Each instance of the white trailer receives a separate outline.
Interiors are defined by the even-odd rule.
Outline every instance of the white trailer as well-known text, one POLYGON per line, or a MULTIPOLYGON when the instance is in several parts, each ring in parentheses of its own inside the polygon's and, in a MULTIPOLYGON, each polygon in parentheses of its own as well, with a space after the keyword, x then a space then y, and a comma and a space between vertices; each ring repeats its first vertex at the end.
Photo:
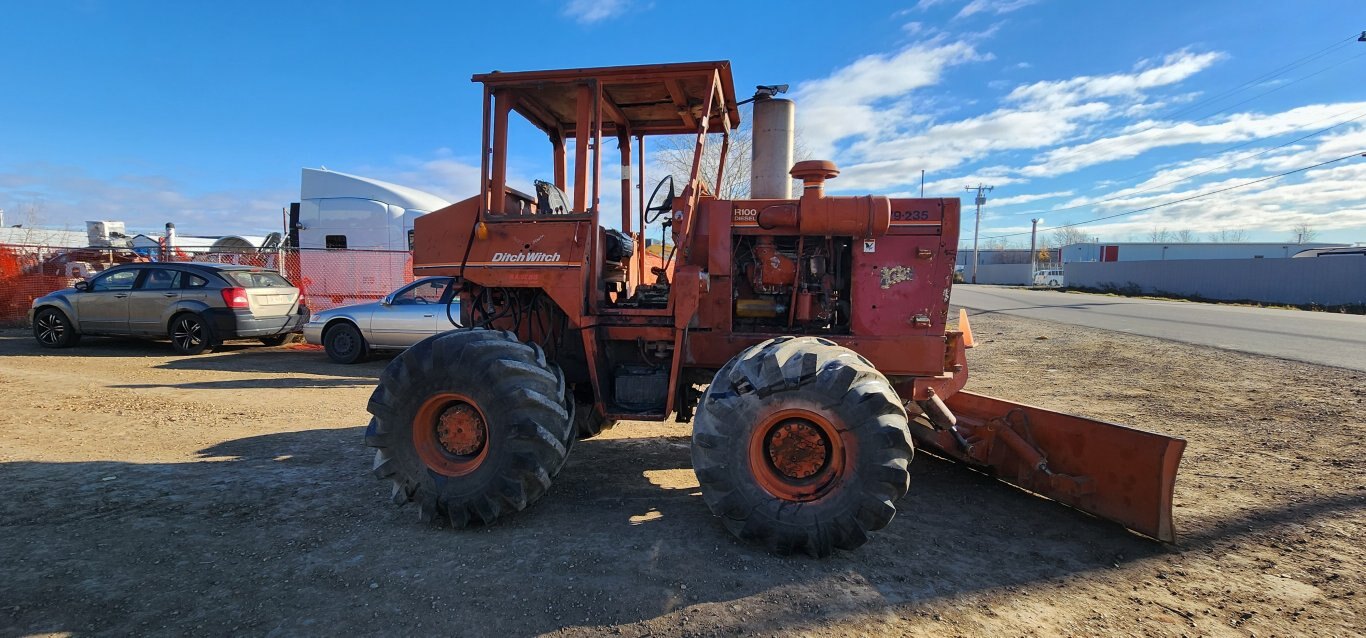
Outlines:
POLYGON ((290 245, 300 248, 300 284, 314 309, 378 299, 411 280, 412 221, 418 216, 449 206, 450 202, 429 193, 379 180, 320 169, 303 168, 300 203, 290 208, 290 245))

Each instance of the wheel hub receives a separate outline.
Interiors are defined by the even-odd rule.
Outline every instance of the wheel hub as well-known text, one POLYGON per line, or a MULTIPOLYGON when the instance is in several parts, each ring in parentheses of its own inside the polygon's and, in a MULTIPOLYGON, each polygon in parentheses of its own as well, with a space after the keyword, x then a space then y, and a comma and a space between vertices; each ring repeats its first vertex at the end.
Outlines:
POLYGON ((769 459, 776 470, 785 477, 792 479, 806 479, 820 472, 829 462, 830 445, 823 432, 816 426, 806 419, 792 418, 781 422, 771 430, 767 446, 769 459))
POLYGON ((440 416, 436 424, 438 441, 443 449, 450 454, 461 456, 476 455, 483 447, 487 438, 486 426, 476 409, 467 403, 459 402, 445 409, 440 416))
POLYGON ((801 405, 778 410, 761 419, 750 435, 748 454, 750 470, 760 487, 775 497, 792 502, 811 502, 822 498, 838 485, 851 453, 838 422, 828 414, 801 405))
POLYGON ((490 448, 498 443, 491 439, 488 421, 476 402, 462 394, 442 392, 431 395, 423 401, 414 415, 411 428, 414 447, 421 460, 430 470, 448 477, 462 476, 477 470, 490 454, 490 448))

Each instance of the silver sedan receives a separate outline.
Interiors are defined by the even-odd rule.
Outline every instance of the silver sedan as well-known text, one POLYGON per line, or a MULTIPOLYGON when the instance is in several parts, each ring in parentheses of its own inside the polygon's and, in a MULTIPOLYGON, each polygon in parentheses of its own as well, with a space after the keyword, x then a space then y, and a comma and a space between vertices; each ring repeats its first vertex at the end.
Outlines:
POLYGON ((322 345, 330 358, 339 363, 349 364, 364 360, 372 350, 404 349, 431 335, 458 328, 460 315, 459 300, 451 298, 454 293, 451 277, 428 277, 414 281, 376 302, 340 307, 316 313, 302 328, 307 343, 322 345))

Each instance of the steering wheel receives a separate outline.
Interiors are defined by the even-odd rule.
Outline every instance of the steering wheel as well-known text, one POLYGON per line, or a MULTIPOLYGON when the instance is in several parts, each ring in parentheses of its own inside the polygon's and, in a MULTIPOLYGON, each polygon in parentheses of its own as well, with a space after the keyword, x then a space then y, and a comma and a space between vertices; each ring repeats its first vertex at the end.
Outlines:
POLYGON ((419 296, 414 296, 415 303, 420 304, 428 304, 430 303, 425 297, 419 296))
POLYGON ((674 181, 672 175, 668 175, 661 179, 653 191, 644 210, 646 214, 646 223, 650 224, 656 221, 667 212, 672 210, 675 196, 675 190, 674 181), (658 206, 653 205, 666 181, 669 185, 669 191, 662 203, 658 206), (657 213, 651 217, 650 212, 657 213))

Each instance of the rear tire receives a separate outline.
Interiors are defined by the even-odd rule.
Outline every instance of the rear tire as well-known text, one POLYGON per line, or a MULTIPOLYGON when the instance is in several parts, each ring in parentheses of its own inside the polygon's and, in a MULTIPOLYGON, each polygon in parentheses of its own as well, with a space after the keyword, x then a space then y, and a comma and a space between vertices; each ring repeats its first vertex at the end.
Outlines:
POLYGON ((464 329, 432 336, 407 349, 387 366, 367 407, 374 417, 366 432, 366 444, 377 449, 372 470, 377 478, 392 481, 391 499, 398 504, 417 502, 419 518, 424 521, 447 519, 454 528, 491 523, 501 516, 521 510, 542 497, 568 456, 567 441, 572 441, 572 425, 562 376, 539 347, 522 343, 512 333, 482 329, 464 329))
POLYGON ((214 335, 211 327, 200 315, 193 313, 182 313, 172 318, 168 330, 168 335, 176 352, 183 355, 196 355, 202 353, 214 344, 214 335))
POLYGON ((692 458, 706 504, 737 537, 781 553, 804 551, 815 556, 828 556, 835 548, 855 549, 867 541, 867 533, 885 527, 895 515, 894 503, 909 490, 908 465, 914 453, 904 408, 886 378, 856 353, 825 339, 781 337, 748 348, 719 370, 702 400, 694 424, 692 458))
POLYGON ((71 322, 62 311, 53 308, 43 308, 34 315, 33 334, 40 346, 51 348, 64 348, 74 346, 79 342, 80 336, 75 330, 71 322))
POLYGON ((327 354, 334 362, 342 364, 352 364, 362 361, 368 357, 370 349, 369 345, 357 327, 347 322, 340 322, 328 328, 323 337, 324 347, 327 354))

